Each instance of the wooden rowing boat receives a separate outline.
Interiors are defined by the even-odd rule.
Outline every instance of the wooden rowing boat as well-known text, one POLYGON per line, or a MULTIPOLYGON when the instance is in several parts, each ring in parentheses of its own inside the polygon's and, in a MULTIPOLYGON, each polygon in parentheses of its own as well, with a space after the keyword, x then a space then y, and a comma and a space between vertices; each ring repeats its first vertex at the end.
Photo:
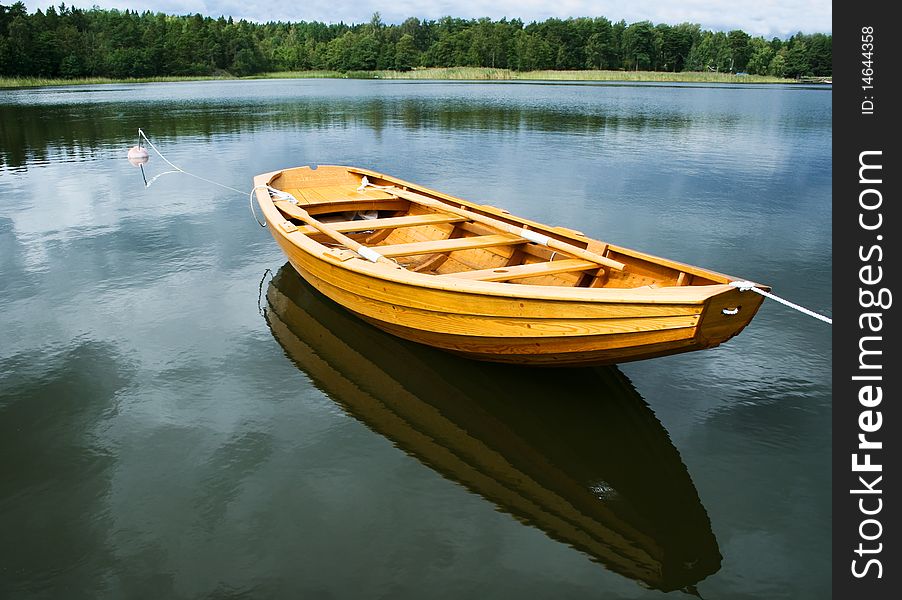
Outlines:
POLYGON ((288 356, 315 384, 347 413, 446 478, 461 485, 517 519, 574 548, 613 571, 660 591, 687 589, 720 569, 721 555, 709 518, 690 476, 666 430, 630 382, 616 367, 571 369, 559 378, 535 369, 470 361, 389 336, 361 321, 313 289, 286 264, 267 286, 265 316, 273 335, 288 356))
POLYGON ((254 180, 256 197, 272 233, 296 270, 322 293, 378 327, 397 336, 481 360, 522 364, 571 366, 610 364, 712 347, 736 335, 751 320, 763 300, 760 295, 728 285, 737 278, 592 239, 570 229, 536 223, 491 206, 473 203, 369 170, 342 166, 298 167, 259 175, 254 180))

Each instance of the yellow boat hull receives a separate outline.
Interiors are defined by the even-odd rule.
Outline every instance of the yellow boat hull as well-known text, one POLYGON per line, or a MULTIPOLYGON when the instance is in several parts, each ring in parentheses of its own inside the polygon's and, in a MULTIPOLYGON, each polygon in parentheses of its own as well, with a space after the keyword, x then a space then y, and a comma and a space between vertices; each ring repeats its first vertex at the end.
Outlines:
MULTIPOLYGON (((601 365, 643 359, 716 346, 735 335, 749 323, 763 300, 761 296, 729 285, 735 278, 589 239, 576 232, 534 224, 493 208, 453 199, 454 205, 505 218, 505 222, 550 234, 578 249, 604 248, 604 258, 625 265, 618 273, 595 265, 578 274, 545 274, 510 282, 484 279, 495 273, 520 270, 547 273, 553 270, 556 251, 545 263, 537 258, 542 250, 528 241, 512 243, 500 250, 470 247, 446 252, 423 252, 423 245, 460 248, 479 235, 454 237, 459 224, 447 225, 445 231, 434 225, 393 229, 383 241, 366 247, 403 257, 406 250, 428 256, 418 262, 372 262, 322 237, 321 231, 311 232, 303 219, 292 218, 291 208, 280 208, 268 190, 258 187, 257 197, 274 237, 297 272, 324 295, 390 334, 472 358, 496 362, 553 366, 601 365), (441 266, 426 272, 419 270, 437 263, 441 266)), ((447 196, 372 172, 344 167, 321 167, 315 171, 304 168, 257 177, 256 185, 291 190, 296 199, 303 191, 320 189, 320 198, 298 198, 297 207, 321 216, 355 207, 348 199, 363 175, 395 189, 418 190, 445 202, 447 196), (291 187, 293 171, 311 183, 321 171, 327 183, 346 179, 346 185, 291 187), (325 186, 332 190, 333 200, 322 190, 325 186)), ((411 208, 396 203, 397 198, 375 198, 370 193, 357 201, 363 208, 390 206, 390 216, 374 220, 373 230, 365 230, 357 239, 379 235, 379 219, 411 219, 411 208)), ((484 231, 476 230, 491 242, 503 236, 484 231)), ((334 225, 335 230, 353 228, 353 222, 334 225)))

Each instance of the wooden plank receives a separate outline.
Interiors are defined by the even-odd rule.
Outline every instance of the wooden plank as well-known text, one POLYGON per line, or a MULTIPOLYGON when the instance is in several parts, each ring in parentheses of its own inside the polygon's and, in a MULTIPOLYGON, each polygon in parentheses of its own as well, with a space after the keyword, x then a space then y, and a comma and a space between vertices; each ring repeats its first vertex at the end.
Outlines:
MULTIPOLYGON (((465 221, 464 217, 453 215, 432 213, 420 215, 372 219, 365 219, 350 221, 332 222, 328 225, 336 231, 345 232, 366 231, 439 224, 454 223, 465 221)), ((318 233, 315 228, 307 226, 297 228, 300 232, 308 235, 318 233)))
POLYGON ((286 188, 285 191, 290 194, 302 204, 308 204, 311 202, 309 198, 306 193, 308 191, 303 189, 297 188, 286 188))
MULTIPOLYGON (((387 303, 371 297, 362 296, 322 280, 311 282, 326 295, 359 315, 409 328, 430 336, 453 335, 466 336, 468 346, 478 347, 488 338, 506 338, 507 343, 515 343, 516 338, 527 338, 533 341, 546 340, 550 343, 576 342, 577 348, 596 347, 600 344, 606 345, 605 336, 635 333, 651 334, 652 339, 673 329, 692 329, 684 335, 691 337, 700 319, 699 314, 689 315, 587 318, 581 316, 541 318, 510 316, 505 318, 467 314, 466 308, 456 313, 445 310, 431 310, 411 307, 396 303, 387 303)), ((533 348, 533 352, 545 352, 543 348, 533 348)), ((607 338, 616 345, 615 338, 607 338)))
MULTIPOLYGON (((340 212, 352 210, 406 210, 409 206, 409 202, 404 200, 392 199, 386 200, 358 200, 334 204, 313 204, 304 206, 304 210, 305 214, 314 215, 325 213, 340 212)), ((274 199, 273 203, 283 214, 291 218, 296 218, 301 219, 300 214, 297 210, 298 206, 288 201, 275 201, 274 199)))
POLYGON ((327 204, 332 203, 365 202, 377 200, 387 200, 396 199, 397 196, 386 193, 382 193, 378 195, 365 194, 353 195, 344 194, 340 196, 331 197, 323 193, 322 188, 310 188, 315 190, 322 199, 317 202, 327 204))
POLYGON ((354 185, 342 184, 340 185, 323 185, 299 187, 287 187, 279 186, 279 188, 291 194, 301 202, 316 203, 350 202, 376 200, 386 200, 396 198, 393 194, 377 189, 369 189, 357 192, 354 185))
POLYGON ((626 259, 632 270, 641 269, 641 265, 630 263, 629 258, 635 258, 655 266, 669 268, 675 271, 686 273, 707 281, 708 282, 693 281, 691 285, 708 285, 707 282, 718 283, 726 283, 737 278, 720 273, 673 260, 660 257, 643 252, 611 244, 608 247, 611 253, 626 259))
POLYGON ((542 244, 560 252, 566 253, 575 257, 591 261, 618 271, 622 271, 625 265, 620 262, 566 242, 551 238, 538 231, 528 230, 482 214, 474 211, 446 204, 441 201, 422 194, 391 186, 384 189, 393 193, 400 198, 437 210, 465 216, 470 220, 484 224, 502 231, 528 239, 536 235, 543 239, 542 244))
POLYGON ((409 208, 409 204, 402 200, 394 199, 389 199, 385 200, 361 200, 311 205, 309 208, 309 214, 318 214, 333 213, 349 211, 369 211, 373 210, 382 211, 405 211, 409 208))
POLYGON ((484 281, 506 281, 523 278, 600 268, 597 263, 578 259, 563 260, 495 268, 444 274, 439 276, 484 281))
POLYGON ((448 254, 435 254, 430 257, 428 257, 420 264, 413 268, 414 271, 419 272, 428 272, 436 269, 449 259, 448 254))
POLYGON ((330 201, 327 197, 320 193, 320 188, 316 187, 308 187, 301 190, 310 203, 320 203, 330 201))
POLYGON ((312 186, 331 185, 347 185, 355 188, 359 185, 360 177, 350 173, 346 168, 334 166, 323 166, 315 170, 304 167, 274 172, 270 184, 280 189, 293 188, 308 188, 312 186))
POLYGON ((441 253, 494 246, 520 244, 527 241, 517 236, 506 234, 491 235, 449 239, 380 246, 374 246, 373 249, 386 257, 408 256, 420 254, 441 253))

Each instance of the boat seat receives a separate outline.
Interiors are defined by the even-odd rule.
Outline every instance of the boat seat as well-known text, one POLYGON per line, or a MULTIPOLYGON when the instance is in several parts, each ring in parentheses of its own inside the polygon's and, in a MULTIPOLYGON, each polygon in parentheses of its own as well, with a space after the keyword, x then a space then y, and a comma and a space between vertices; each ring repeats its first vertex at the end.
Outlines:
POLYGON ((365 210, 406 210, 409 206, 409 202, 404 200, 390 199, 383 200, 356 200, 343 203, 321 204, 306 204, 296 205, 289 201, 275 199, 274 204, 286 217, 304 220, 298 209, 301 208, 311 215, 326 213, 365 210))
POLYGON ((377 200, 396 199, 396 195, 377 189, 368 189, 364 191, 357 191, 351 186, 328 187, 298 188, 287 188, 282 190, 293 195, 301 205, 327 203, 333 202, 337 203, 354 202, 364 200, 377 200))
POLYGON ((597 269, 601 266, 594 262, 578 259, 566 259, 563 260, 533 263, 528 264, 443 274, 438 277, 485 281, 505 281, 517 279, 593 269, 597 269))
POLYGON ((446 239, 378 246, 372 246, 373 250, 386 257, 410 256, 423 254, 442 253, 464 250, 526 243, 528 241, 516 235, 506 234, 497 234, 495 235, 487 235, 446 239))
MULTIPOLYGON (((351 232, 368 231, 406 227, 455 223, 466 221, 464 217, 453 215, 451 214, 431 214, 413 215, 397 217, 334 222, 328 223, 329 227, 340 232, 351 232)), ((298 231, 306 235, 313 235, 321 232, 311 226, 298 227, 298 231)))

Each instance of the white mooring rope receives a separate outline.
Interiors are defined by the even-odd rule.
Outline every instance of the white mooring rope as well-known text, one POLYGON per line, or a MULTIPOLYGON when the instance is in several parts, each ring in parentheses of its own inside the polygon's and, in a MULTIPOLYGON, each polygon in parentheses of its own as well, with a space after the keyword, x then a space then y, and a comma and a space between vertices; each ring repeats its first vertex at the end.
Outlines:
MULTIPOLYGON (((181 173, 224 189, 229 190, 248 197, 250 210, 255 221, 262 227, 266 227, 265 217, 262 223, 257 217, 253 200, 254 193, 259 187, 263 187, 269 190, 271 194, 283 199, 289 200, 296 204, 299 202, 289 192, 283 192, 269 186, 255 186, 249 193, 244 191, 209 179, 187 171, 176 165, 166 158, 163 154, 149 139, 140 127, 138 128, 139 140, 139 148, 142 138, 152 150, 167 164, 172 168, 172 170, 161 172, 148 181, 145 177, 145 188, 150 187, 156 180, 165 175, 176 173, 181 173)), ((141 166, 143 175, 143 163, 141 166)))
POLYGON ((789 301, 757 287, 753 282, 747 281, 733 281, 728 284, 737 288, 741 291, 753 291, 763 296, 774 300, 798 311, 832 325, 832 318, 824 316, 799 305, 789 301))
POLYGON ((240 194, 244 196, 247 192, 222 184, 187 171, 176 165, 167 159, 162 153, 147 137, 140 127, 137 131, 141 137, 160 157, 164 161, 174 170, 172 171, 167 171, 159 174, 146 183, 146 187, 149 187, 155 180, 164 175, 179 172, 211 184, 240 194))

